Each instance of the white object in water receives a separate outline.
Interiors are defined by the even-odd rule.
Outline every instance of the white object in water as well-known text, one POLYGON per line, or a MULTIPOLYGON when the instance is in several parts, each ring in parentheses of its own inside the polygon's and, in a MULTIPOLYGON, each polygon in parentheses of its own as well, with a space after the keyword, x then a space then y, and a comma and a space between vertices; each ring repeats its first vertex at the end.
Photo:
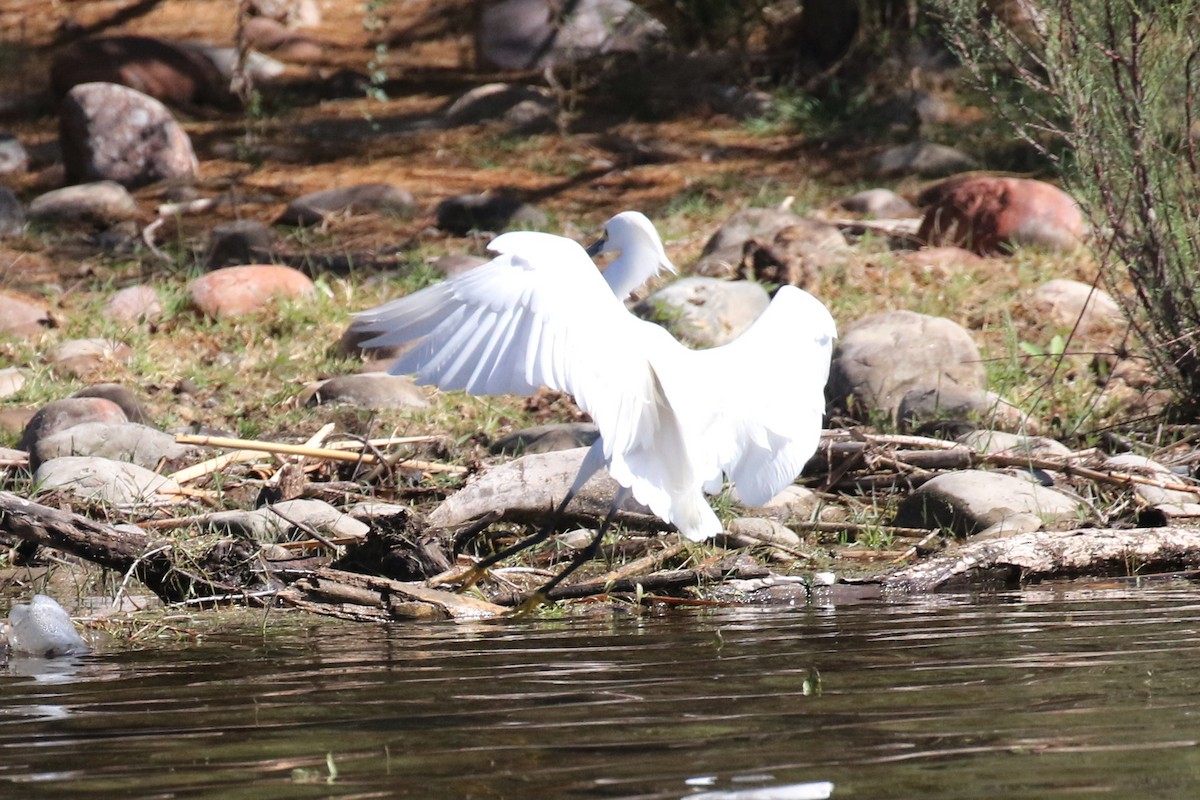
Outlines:
POLYGON ((69 615, 53 598, 37 593, 28 604, 15 604, 10 611, 7 629, 9 648, 15 653, 47 658, 85 653, 91 650, 77 632, 69 615))
POLYGON ((704 351, 688 350, 661 327, 631 315, 621 298, 659 269, 670 266, 655 228, 638 212, 622 212, 605 224, 605 237, 588 252, 570 239, 539 232, 508 232, 494 239, 488 247, 499 256, 487 264, 359 315, 354 326, 379 335, 363 344, 374 348, 424 339, 391 367, 392 374, 415 373, 420 382, 477 394, 532 394, 542 385, 569 393, 591 415, 600 432, 562 506, 604 465, 616 481, 638 500, 693 541, 717 535, 723 528, 703 495, 720 490, 727 477, 742 501, 760 506, 793 481, 818 445, 835 324, 824 304, 803 290, 784 285, 756 322, 735 341, 704 351), (621 251, 602 277, 587 255, 606 251, 621 251))

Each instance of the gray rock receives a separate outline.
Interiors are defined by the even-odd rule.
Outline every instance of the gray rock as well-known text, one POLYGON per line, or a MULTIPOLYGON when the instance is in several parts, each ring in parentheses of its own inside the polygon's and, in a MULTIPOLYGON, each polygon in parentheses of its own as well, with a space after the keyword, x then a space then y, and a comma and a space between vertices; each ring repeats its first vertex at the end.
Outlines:
POLYGON ((13 653, 40 658, 51 658, 89 653, 90 648, 78 633, 69 615, 56 601, 47 595, 37 594, 26 604, 16 604, 10 609, 7 633, 8 645, 13 653))
POLYGON ((642 300, 633 309, 637 315, 663 324, 679 338, 701 347, 712 347, 732 341, 754 322, 770 302, 770 298, 761 285, 748 281, 727 281, 700 276, 694 276, 680 279, 642 300))
POLYGON ((102 180, 95 182, 53 190, 34 198, 29 207, 29 217, 40 221, 59 222, 79 222, 107 226, 135 217, 138 211, 137 203, 125 188, 115 181, 102 180))
POLYGON ((79 377, 83 377, 108 367, 112 364, 126 361, 134 355, 132 349, 123 343, 105 339, 95 338, 91 339, 74 339, 65 341, 59 344, 50 355, 49 360, 57 369, 79 377))
POLYGON ((569 5, 569 13, 563 14, 563 8, 550 0, 503 0, 485 7, 480 15, 476 35, 477 61, 501 69, 524 69, 561 65, 603 54, 619 52, 639 52, 661 38, 664 30, 662 25, 628 0, 582 0, 569 5))
POLYGON ((91 422, 119 423, 129 421, 120 406, 105 398, 85 398, 75 397, 50 402, 38 410, 28 422, 18 443, 18 448, 29 452, 38 441, 57 432, 82 423, 91 422))
POLYGON ((989 454, 1018 456, 1034 458, 1065 458, 1073 452, 1065 445, 1055 440, 1046 437, 1021 435, 1002 431, 981 429, 973 431, 958 438, 959 442, 978 452, 989 454))
POLYGON ((189 182, 195 179, 199 166, 189 138, 170 113, 158 100, 127 87, 109 83, 84 83, 71 88, 63 103, 60 118, 60 138, 67 180, 72 183, 105 180, 116 181, 128 187, 138 187, 161 180, 189 182))
POLYGON ((876 177, 885 178, 906 175, 917 175, 923 177, 941 177, 978 168, 978 164, 974 159, 951 147, 927 142, 916 142, 908 144, 890 147, 878 155, 872 165, 872 172, 876 177))
POLYGON ((320 191, 305 195, 292 201, 277 220, 277 224, 297 226, 306 226, 319 224, 331 215, 343 213, 408 214, 413 211, 415 201, 413 195, 405 189, 387 183, 367 183, 320 191))
POLYGON ((713 277, 729 277, 735 274, 742 262, 747 241, 771 242, 782 229, 799 223, 801 218, 790 211, 775 209, 749 208, 736 213, 724 222, 707 242, 694 268, 697 273, 713 277))
POLYGON ((141 402, 131 390, 121 384, 111 383, 102 383, 89 386, 75 393, 74 397, 83 398, 103 398, 111 401, 120 407, 130 422, 146 424, 149 418, 141 402))
POLYGON ((30 452, 30 466, 35 469, 46 461, 66 456, 93 456, 123 462, 128 462, 154 470, 162 461, 179 461, 194 453, 194 448, 177 444, 174 436, 144 425, 132 422, 122 423, 93 422, 80 424, 41 438, 34 444, 30 452))
POLYGON ((926 423, 941 421, 961 421, 968 420, 1007 430, 1021 431, 1031 424, 1028 415, 995 394, 981 389, 952 386, 943 386, 939 388, 915 388, 905 392, 896 411, 897 421, 906 429, 914 429, 926 423))
POLYGON ((272 247, 272 235, 269 226, 254 220, 236 220, 216 225, 210 233, 206 264, 211 269, 234 265, 245 265, 269 260, 272 247))
POLYGON ((370 530, 370 526, 322 501, 311 499, 296 499, 282 502, 249 511, 220 512, 209 516, 206 521, 207 526, 216 531, 266 544, 311 538, 303 529, 306 525, 328 538, 364 538, 370 530))
POLYGON ((23 173, 28 168, 29 158, 26 150, 15 136, 7 133, 0 133, 0 175, 11 175, 23 173))
POLYGON ((521 455, 549 452, 590 446, 600 435, 595 423, 585 422, 542 425, 513 432, 497 440, 491 445, 490 450, 493 454, 521 455))
POLYGON ((24 373, 15 367, 9 367, 0 369, 0 399, 8 398, 20 392, 26 381, 24 373))
POLYGON ((1075 328, 1076 334, 1085 335, 1102 331, 1113 331, 1125 328, 1125 317, 1119 305, 1107 292, 1090 284, 1068 279, 1054 279, 1043 284, 1034 291, 1031 304, 1033 310, 1042 320, 1064 328, 1075 328))
POLYGON ((354 504, 346 509, 346 513, 357 520, 366 522, 397 517, 409 517, 412 513, 412 509, 408 506, 392 503, 367 501, 354 504))
MULTIPOLYGON (((452 126, 469 125, 508 119, 508 115, 526 103, 532 108, 539 109, 552 120, 557 110, 557 103, 548 91, 539 87, 517 86, 504 83, 489 83, 469 90, 448 104, 442 113, 445 123, 452 126)), ((528 108, 520 114, 529 114, 528 108)))
POLYGON ((802 542, 800 536, 779 522, 769 519, 757 517, 740 517, 731 521, 722 542, 722 546, 747 547, 766 545, 780 545, 793 549, 800 549, 802 542))
MULTIPOLYGON (((1177 484, 1182 481, 1167 466, 1146 457, 1130 453, 1124 453, 1107 458, 1104 463, 1105 470, 1136 475, 1167 483, 1177 484)), ((1168 505, 1186 505, 1200 502, 1200 493, 1188 492, 1137 483, 1133 485, 1133 492, 1149 506, 1168 505)))
POLYGON ((54 327, 54 323, 45 304, 31 297, 0 289, 0 335, 28 338, 38 336, 48 328, 54 327))
POLYGON ((118 505, 128 505, 160 500, 167 495, 177 495, 180 487, 173 481, 136 464, 95 457, 72 456, 56 458, 42 463, 34 473, 34 482, 42 492, 58 491, 70 494, 84 500, 92 500, 118 505))
POLYGON ((797 222, 780 229, 770 240, 748 239, 743 246, 742 260, 737 272, 738 277, 766 284, 791 285, 816 291, 826 267, 842 263, 849 249, 846 239, 836 226, 814 220, 800 218, 797 222))
POLYGON ((143 284, 124 288, 113 294, 105 304, 105 314, 115 320, 131 323, 154 322, 160 320, 164 310, 157 291, 151 286, 143 284))
POLYGON ((24 209, 21 203, 14 193, 7 186, 0 186, 0 239, 19 235, 24 231, 26 219, 24 209))
POLYGON ((437 228, 462 236, 474 230, 498 232, 511 225, 535 229, 545 226, 547 219, 545 213, 535 207, 508 195, 483 193, 485 194, 462 195, 445 199, 439 203, 436 209, 437 228))
POLYGON ((918 216, 919 210, 907 200, 889 189, 875 188, 860 192, 838 201, 836 205, 843 210, 875 218, 904 218, 918 216))
POLYGON ((913 390, 941 392, 983 390, 986 374, 978 349, 967 331, 951 320, 904 311, 893 311, 867 317, 856 322, 843 331, 831 365, 829 391, 832 402, 844 406, 859 419, 867 419, 880 411, 896 419, 904 396, 913 390))
POLYGON ((423 392, 410 377, 393 375, 383 372, 373 372, 339 376, 325 381, 305 391, 300 398, 302 405, 309 407, 332 404, 344 404, 367 409, 406 408, 424 408, 429 404, 423 392))
POLYGON ((747 513, 757 516, 761 516, 784 520, 789 519, 811 519, 820 511, 823 501, 814 491, 792 483, 762 506, 746 508, 747 513))
POLYGON ((1078 519, 1086 509, 1081 502, 1054 490, 1022 478, 996 472, 968 470, 940 475, 925 483, 904 500, 894 520, 897 526, 924 528, 947 528, 959 535, 969 535, 982 531, 1017 515, 1031 514, 1048 524, 1078 519))
MULTIPOLYGON (((576 477, 587 448, 528 455, 494 467, 476 477, 432 511, 426 519, 429 526, 435 528, 456 528, 493 511, 502 511, 510 518, 542 523, 548 521, 550 510, 557 507, 576 477)), ((602 471, 590 480, 573 500, 568 510, 571 515, 585 515, 601 520, 607 513, 620 486, 606 472, 602 471)), ((621 508, 641 513, 650 512, 630 498, 621 508)))

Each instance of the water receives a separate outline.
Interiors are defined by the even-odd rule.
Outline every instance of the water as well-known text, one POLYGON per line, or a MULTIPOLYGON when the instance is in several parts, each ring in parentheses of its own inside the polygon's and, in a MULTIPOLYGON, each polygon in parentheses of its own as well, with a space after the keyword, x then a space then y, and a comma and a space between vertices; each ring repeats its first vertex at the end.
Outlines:
POLYGON ((218 633, 188 645, 106 650, 74 662, 14 661, 0 673, 0 798, 292 798, 680 798, 703 792, 765 790, 812 782, 832 781, 834 798, 1192 798, 1200 793, 1200 589, 1177 586, 1136 590, 1062 588, 984 597, 953 596, 783 609, 724 609, 660 614, 578 613, 560 620, 515 623, 371 626, 320 621, 218 633))

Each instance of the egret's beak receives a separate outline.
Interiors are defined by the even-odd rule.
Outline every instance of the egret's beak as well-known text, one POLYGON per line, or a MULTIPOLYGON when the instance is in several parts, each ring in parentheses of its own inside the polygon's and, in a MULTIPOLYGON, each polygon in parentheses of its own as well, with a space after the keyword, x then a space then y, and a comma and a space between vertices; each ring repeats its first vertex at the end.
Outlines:
POLYGON ((594 258, 602 252, 607 241, 607 237, 603 237, 585 249, 588 256, 594 258))

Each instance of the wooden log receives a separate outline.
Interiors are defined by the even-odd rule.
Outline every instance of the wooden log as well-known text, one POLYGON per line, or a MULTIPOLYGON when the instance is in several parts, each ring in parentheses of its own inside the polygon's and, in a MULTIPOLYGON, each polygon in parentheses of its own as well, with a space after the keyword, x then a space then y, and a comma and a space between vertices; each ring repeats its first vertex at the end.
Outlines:
POLYGON ((1192 569, 1200 565, 1200 529, 1180 526, 1155 528, 1123 529, 1085 529, 1062 532, 1042 531, 971 543, 941 553, 920 563, 895 570, 881 577, 881 584, 887 590, 911 593, 997 582, 1011 586, 1051 578, 1105 575, 1127 576, 1192 569))
POLYGON ((278 593, 278 598, 287 605, 312 612, 351 620, 383 622, 405 619, 480 619, 498 616, 507 611, 502 607, 473 597, 431 588, 424 583, 395 581, 387 578, 324 568, 298 580, 278 593))

